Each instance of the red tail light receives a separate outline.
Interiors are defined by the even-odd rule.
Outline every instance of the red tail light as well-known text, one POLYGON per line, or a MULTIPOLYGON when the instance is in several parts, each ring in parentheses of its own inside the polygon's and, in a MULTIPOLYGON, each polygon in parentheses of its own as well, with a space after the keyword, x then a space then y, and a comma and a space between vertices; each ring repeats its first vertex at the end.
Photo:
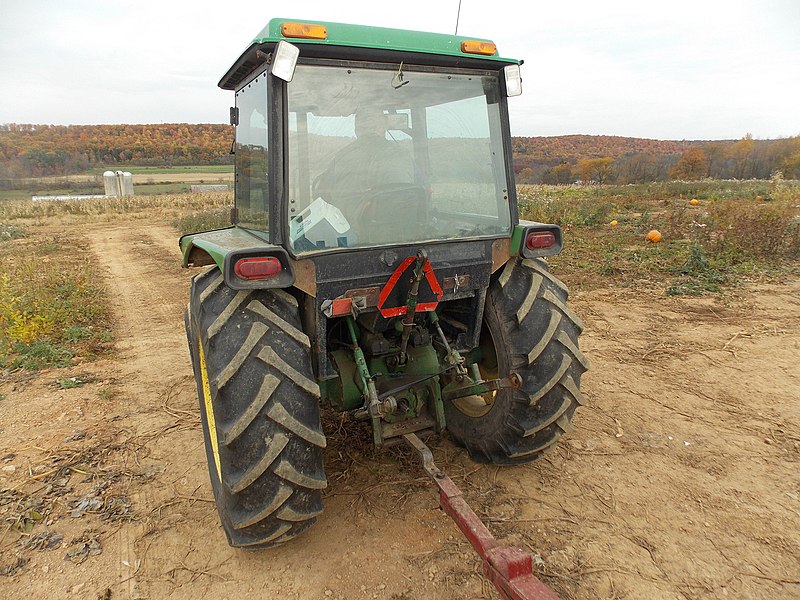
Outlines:
POLYGON ((274 257, 250 257, 239 259, 235 264, 234 271, 237 276, 243 279, 264 279, 272 277, 280 273, 282 269, 280 261, 274 257))
POLYGON ((534 250, 548 248, 556 244, 556 237, 552 231, 532 231, 527 234, 525 242, 526 247, 531 250, 534 250))

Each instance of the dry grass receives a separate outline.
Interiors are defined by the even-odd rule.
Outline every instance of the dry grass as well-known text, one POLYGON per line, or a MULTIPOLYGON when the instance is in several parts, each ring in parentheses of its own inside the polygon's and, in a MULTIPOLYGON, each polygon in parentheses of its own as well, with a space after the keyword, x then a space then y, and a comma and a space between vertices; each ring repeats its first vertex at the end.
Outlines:
POLYGON ((151 219, 160 217, 169 219, 196 212, 227 207, 233 204, 232 193, 193 193, 94 199, 86 200, 42 201, 25 200, 0 202, 0 222, 7 223, 16 221, 39 224, 58 222, 68 222, 80 219, 83 223, 88 219, 107 221, 121 215, 151 219))
POLYGON ((172 225, 182 234, 206 231, 227 227, 231 225, 231 214, 229 205, 224 207, 194 212, 180 216, 172 221, 172 225))
POLYGON ((50 366, 67 366, 77 357, 90 358, 104 351, 111 339, 109 328, 109 306, 103 287, 98 285, 99 277, 96 264, 86 252, 86 246, 81 240, 67 234, 53 236, 29 233, 27 237, 11 241, 0 242, 0 369, 22 369, 35 370, 50 366))
POLYGON ((518 192, 521 217, 536 221, 557 223, 564 228, 565 248, 562 255, 550 260, 552 268, 574 288, 602 287, 610 283, 625 286, 646 280, 656 285, 665 283, 668 294, 698 294, 720 291, 744 278, 760 278, 800 271, 800 182, 787 182, 777 177, 771 181, 676 182, 625 186, 520 186, 518 192), (650 228, 662 232, 663 241, 657 245, 646 242, 645 237, 650 228), (693 197, 700 202, 695 205, 689 204, 693 197))

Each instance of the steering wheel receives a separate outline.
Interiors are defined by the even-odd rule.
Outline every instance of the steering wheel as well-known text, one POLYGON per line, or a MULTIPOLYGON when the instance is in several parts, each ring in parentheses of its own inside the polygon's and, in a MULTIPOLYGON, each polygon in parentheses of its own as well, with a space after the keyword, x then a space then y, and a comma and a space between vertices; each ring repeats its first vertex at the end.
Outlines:
POLYGON ((371 188, 366 195, 366 200, 360 212, 360 221, 362 225, 398 225, 409 222, 414 223, 425 222, 427 213, 427 193, 426 188, 420 185, 405 183, 389 183, 371 188))

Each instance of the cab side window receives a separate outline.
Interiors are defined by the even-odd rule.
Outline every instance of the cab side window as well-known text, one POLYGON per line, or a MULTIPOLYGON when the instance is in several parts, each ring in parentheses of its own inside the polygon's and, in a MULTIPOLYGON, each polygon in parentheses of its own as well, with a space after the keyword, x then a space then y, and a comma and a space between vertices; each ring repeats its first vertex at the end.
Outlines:
POLYGON ((244 226, 264 231, 268 231, 268 184, 269 178, 268 165, 267 96, 267 73, 263 72, 236 93, 236 103, 239 119, 236 131, 235 158, 236 173, 235 198, 239 223, 244 226))

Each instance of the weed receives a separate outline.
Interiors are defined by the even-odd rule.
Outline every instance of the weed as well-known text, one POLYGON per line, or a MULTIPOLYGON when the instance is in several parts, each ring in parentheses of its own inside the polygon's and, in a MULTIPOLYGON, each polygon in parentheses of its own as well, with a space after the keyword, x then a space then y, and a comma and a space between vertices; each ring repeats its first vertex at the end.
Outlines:
POLYGON ((627 186, 520 186, 518 192, 521 218, 558 223, 565 227, 565 245, 562 255, 549 259, 553 269, 571 285, 594 287, 607 285, 610 279, 617 285, 633 285, 637 281, 666 281, 666 292, 671 295, 694 295, 719 292, 746 277, 775 277, 800 270, 796 259, 800 257, 800 183, 775 177, 771 182, 731 181, 671 182, 627 186), (651 228, 659 229, 665 237, 661 244, 644 244, 644 233, 651 228), (605 219, 587 218, 591 214, 604 215, 609 208, 618 225, 612 228, 605 219), (689 205, 690 198, 702 199, 701 206, 689 205), (595 214, 587 207, 594 205, 595 214))
POLYGON ((101 400, 108 401, 112 399, 118 395, 117 391, 111 388, 102 388, 98 391, 98 395, 101 400))
POLYGON ((80 241, 63 236, 47 238, 31 235, 29 240, 13 245, 0 256, 0 368, 35 370, 50 366, 68 366, 75 355, 90 356, 102 350, 108 335, 107 330, 97 326, 107 320, 108 308, 103 290, 97 286, 96 265, 85 254, 80 241))
POLYGON ((87 217, 106 217, 110 215, 144 213, 151 217, 155 213, 177 216, 192 212, 196 212, 232 206, 232 195, 229 191, 217 193, 185 193, 175 194, 130 196, 119 198, 105 198, 78 200, 52 201, 12 200, 0 201, 0 221, 7 222, 19 219, 43 219, 51 217, 80 217, 83 221, 87 217))
POLYGON ((79 388, 83 386, 86 382, 81 376, 75 376, 73 377, 58 379, 57 383, 60 389, 70 389, 79 388))
POLYGON ((611 252, 605 252, 603 258, 603 262, 598 268, 598 273, 603 276, 608 276, 620 273, 620 269, 615 265, 615 253, 611 252))
POLYGON ((709 247, 718 253, 725 253, 742 260, 752 257, 767 258, 775 257, 800 258, 800 210, 784 201, 764 202, 749 201, 749 202, 730 202, 715 204, 709 211, 709 221, 716 233, 709 240, 709 247))
POLYGON ((19 368, 30 370, 39 370, 46 367, 65 367, 71 365, 73 353, 66 348, 54 344, 48 340, 40 339, 29 343, 15 342, 5 356, 0 356, 0 366, 12 370, 19 368))
POLYGON ((700 296, 706 293, 717 293, 722 291, 720 285, 707 281, 693 279, 685 282, 670 285, 666 290, 666 295, 671 296, 700 296))
POLYGON ((66 341, 73 343, 88 339, 92 336, 92 328, 79 324, 66 327, 63 334, 66 341))
POLYGON ((23 238, 27 235, 22 228, 9 224, 0 223, 0 242, 23 238))
POLYGON ((562 197, 542 196, 536 193, 527 192, 519 195, 521 218, 539 222, 554 223, 562 226, 596 226, 608 222, 613 214, 614 208, 610 202, 596 202, 590 199, 585 199, 570 197, 562 197))
POLYGON ((729 278, 719 269, 717 264, 712 264, 702 246, 695 242, 691 247, 690 254, 684 263, 678 270, 678 276, 675 282, 667 288, 666 294, 670 296, 689 295, 702 295, 709 292, 713 293, 720 292, 723 285, 730 283, 729 278))
POLYGON ((173 226, 183 234, 223 228, 231 225, 230 207, 223 207, 197 212, 182 216, 172 222, 173 226))

